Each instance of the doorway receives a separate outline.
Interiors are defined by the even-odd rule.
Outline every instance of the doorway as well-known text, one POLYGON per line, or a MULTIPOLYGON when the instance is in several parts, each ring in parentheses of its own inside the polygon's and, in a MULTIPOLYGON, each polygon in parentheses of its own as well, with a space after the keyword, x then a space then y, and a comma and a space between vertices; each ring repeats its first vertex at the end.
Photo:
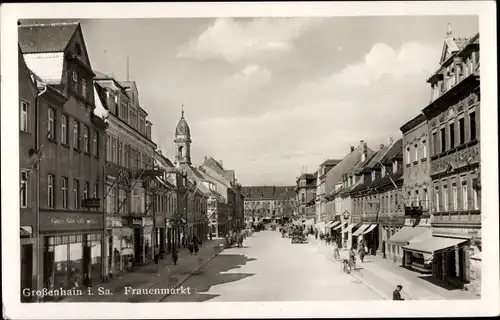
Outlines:
MULTIPOLYGON (((24 289, 33 289, 33 244, 25 244, 21 246, 21 291, 24 289)), ((21 302, 31 302, 32 298, 28 295, 26 296, 21 293, 21 302)))

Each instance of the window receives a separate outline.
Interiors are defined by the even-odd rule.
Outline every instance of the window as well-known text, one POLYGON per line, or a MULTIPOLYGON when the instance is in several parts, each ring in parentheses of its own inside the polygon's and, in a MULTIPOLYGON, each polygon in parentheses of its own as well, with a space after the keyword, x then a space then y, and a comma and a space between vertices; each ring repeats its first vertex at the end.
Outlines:
POLYGON ((445 129, 444 127, 440 129, 441 137, 441 152, 447 151, 446 150, 446 140, 445 129))
POLYGON ((122 141, 118 141, 118 163, 119 165, 123 165, 123 143, 122 141))
POLYGON ((94 186, 93 198, 96 199, 99 197, 99 184, 97 183, 95 183, 94 186))
POLYGON ((117 140, 113 138, 111 138, 111 144, 112 156, 111 161, 114 163, 116 163, 117 159, 117 148, 116 144, 117 140))
POLYGON ((64 144, 68 144, 68 121, 67 116, 63 114, 61 117, 61 143, 64 144))
POLYGON ((108 194, 106 198, 107 202, 107 207, 108 213, 114 214, 115 212, 115 187, 108 187, 108 194))
POLYGON ((471 112, 469 115, 470 125, 470 137, 471 141, 476 140, 476 125, 475 112, 471 112))
POLYGON ((443 207, 444 211, 448 211, 448 190, 447 186, 444 186, 443 189, 443 207))
POLYGON ((73 85, 73 89, 76 93, 78 90, 78 75, 76 71, 73 71, 72 74, 73 85))
POLYGON ((419 190, 415 190, 415 202, 418 207, 420 204, 420 199, 419 190))
POLYGON ((55 201, 54 194, 54 183, 55 179, 54 176, 49 174, 48 176, 47 189, 47 197, 48 195, 47 202, 47 207, 50 208, 54 208, 54 199, 55 201))
POLYGON ((464 119, 463 117, 459 119, 459 145, 461 145, 465 143, 465 132, 464 119))
POLYGON ((393 163, 393 173, 396 173, 398 169, 398 162, 396 159, 393 163))
POLYGON ((73 148, 78 149, 79 149, 79 125, 77 121, 73 121, 73 148))
POLYGON ((123 164, 125 168, 128 168, 128 164, 129 150, 129 146, 125 144, 124 147, 124 159, 123 164))
POLYGON ((50 139, 54 140, 55 138, 55 113, 54 109, 50 108, 48 108, 48 119, 47 123, 48 127, 47 128, 48 132, 47 137, 50 139))
POLYGON ((106 159, 107 161, 111 161, 112 160, 111 143, 111 137, 108 135, 106 135, 106 159))
POLYGON ((382 166, 382 171, 381 174, 383 178, 386 174, 386 167, 384 166, 382 166))
POLYGON ((140 117, 139 122, 139 130, 141 134, 145 135, 145 119, 142 117, 140 117))
POLYGON ((79 207, 79 184, 78 180, 74 179, 73 182, 73 207, 74 209, 78 209, 79 207))
POLYGON ((303 191, 301 194, 301 202, 305 202, 305 194, 303 191))
POLYGON ((24 208, 28 207, 28 185, 29 171, 27 170, 21 170, 21 176, 20 178, 21 182, 20 189, 21 187, 20 196, 20 208, 24 208))
POLYGON ((436 187, 435 190, 435 208, 436 212, 439 212, 441 208, 440 198, 440 194, 439 187, 436 187))
POLYGON ((453 208, 452 208, 455 212, 458 208, 458 192, 457 187, 454 183, 452 186, 452 202, 453 208))
POLYGON ((64 209, 68 208, 68 178, 66 177, 62 177, 61 180, 62 199, 62 206, 64 209))
POLYGON ((83 187, 83 199, 88 199, 89 197, 89 182, 84 182, 83 187))
POLYGON ((414 147, 414 158, 415 160, 413 161, 418 161, 419 159, 419 155, 418 144, 415 144, 414 147))
POLYGON ((376 180, 375 179, 375 171, 372 171, 371 178, 372 181, 376 180))
POLYGON ((464 180, 462 182, 462 210, 468 210, 469 208, 468 201, 468 197, 467 182, 468 181, 464 180))
POLYGON ((21 101, 20 104, 20 130, 24 132, 29 132, 29 128, 28 124, 29 124, 28 118, 29 108, 29 104, 25 101, 21 101))
POLYGON ((89 128, 86 126, 84 126, 83 138, 84 150, 85 153, 89 153, 89 128))
POLYGON ((406 150, 406 154, 407 164, 410 164, 411 162, 411 154, 410 147, 407 147, 406 150))
POLYGON ((94 156, 99 156, 98 147, 98 133, 96 130, 93 135, 92 146, 92 152, 94 156))
POLYGON ((474 210, 479 210, 480 208, 479 209, 478 197, 478 193, 477 189, 473 188, 473 204, 474 210))
POLYGON ((124 213, 128 213, 126 200, 127 199, 126 194, 126 190, 122 189, 119 189, 119 200, 120 212, 124 213))
POLYGON ((427 157, 427 149, 426 140, 423 140, 422 143, 422 159, 428 158, 427 157))
POLYGON ((82 90, 81 95, 84 97, 88 96, 87 95, 87 86, 85 78, 84 80, 83 78, 81 82, 82 90))
POLYGON ((432 147, 433 155, 439 154, 438 153, 438 144, 437 133, 435 130, 432 134, 432 147))
POLYGON ((427 189, 424 189, 423 192, 424 197, 423 202, 423 208, 427 209, 428 207, 428 194, 427 189))
POLYGON ((452 124, 449 124, 449 133, 450 145, 450 149, 454 148, 455 146, 455 132, 454 123, 450 123, 452 124))

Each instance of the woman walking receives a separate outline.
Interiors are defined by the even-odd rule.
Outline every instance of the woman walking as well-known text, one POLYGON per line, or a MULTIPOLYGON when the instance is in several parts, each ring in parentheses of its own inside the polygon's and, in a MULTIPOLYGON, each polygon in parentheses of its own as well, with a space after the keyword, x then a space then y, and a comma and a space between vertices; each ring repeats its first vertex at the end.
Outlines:
POLYGON ((178 260, 178 255, 177 246, 173 246, 172 253, 172 257, 174 265, 176 265, 178 260))

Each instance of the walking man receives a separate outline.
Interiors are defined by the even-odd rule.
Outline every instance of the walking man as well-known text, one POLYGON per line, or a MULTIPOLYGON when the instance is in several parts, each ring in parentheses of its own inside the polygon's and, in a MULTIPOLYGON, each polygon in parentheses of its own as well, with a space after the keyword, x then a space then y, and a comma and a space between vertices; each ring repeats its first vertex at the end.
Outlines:
POLYGON ((159 257, 159 249, 158 245, 156 245, 154 251, 154 261, 157 269, 158 269, 159 257))
POLYGON ((400 300, 398 301, 404 300, 406 300, 401 297, 401 292, 403 287, 401 286, 403 285, 397 285, 396 290, 394 290, 393 295, 393 300, 400 300))
POLYGON ((172 250, 172 257, 174 265, 176 265, 178 260, 178 253, 177 246, 174 246, 172 250))

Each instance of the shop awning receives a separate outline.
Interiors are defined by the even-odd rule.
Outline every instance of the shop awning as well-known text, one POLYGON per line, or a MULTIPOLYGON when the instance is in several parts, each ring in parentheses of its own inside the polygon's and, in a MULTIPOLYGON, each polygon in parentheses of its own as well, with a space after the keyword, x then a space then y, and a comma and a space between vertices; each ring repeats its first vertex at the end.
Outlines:
POLYGON ((366 229, 363 233, 363 234, 367 234, 372 231, 374 230, 377 225, 378 224, 371 224, 368 229, 366 229))
POLYGON ((337 230, 341 228, 343 226, 342 223, 338 222, 340 223, 334 227, 333 226, 333 230, 337 230))
POLYGON ((430 227, 411 227, 405 226, 392 236, 388 241, 390 243, 402 246, 409 244, 410 240, 417 238, 420 238, 426 235, 429 237, 431 232, 430 227))
POLYGON ((346 228, 341 231, 343 232, 350 232, 352 229, 356 224, 349 224, 346 228))
POLYGON ((326 223, 325 227, 328 228, 329 228, 336 222, 334 221, 328 221, 330 222, 326 223))
POLYGON ((340 226, 341 222, 339 221, 332 221, 330 225, 328 226, 327 224, 327 227, 332 228, 336 228, 334 227, 340 226))
POLYGON ((363 232, 364 231, 370 227, 370 224, 364 224, 360 226, 352 235, 353 236, 358 236, 362 234, 363 232))
POLYGON ((432 254, 437 251, 443 250, 460 244, 469 240, 465 239, 450 238, 440 237, 435 237, 435 236, 420 242, 410 243, 409 245, 402 247, 405 250, 418 253, 423 253, 432 254))

